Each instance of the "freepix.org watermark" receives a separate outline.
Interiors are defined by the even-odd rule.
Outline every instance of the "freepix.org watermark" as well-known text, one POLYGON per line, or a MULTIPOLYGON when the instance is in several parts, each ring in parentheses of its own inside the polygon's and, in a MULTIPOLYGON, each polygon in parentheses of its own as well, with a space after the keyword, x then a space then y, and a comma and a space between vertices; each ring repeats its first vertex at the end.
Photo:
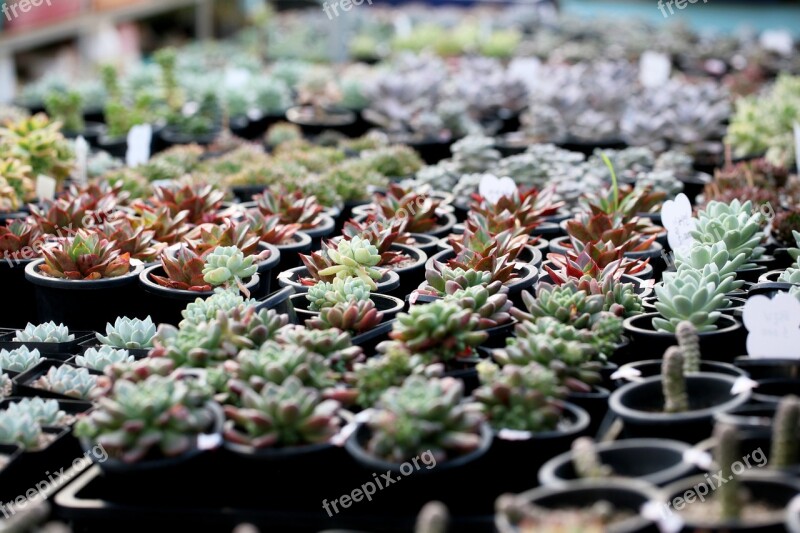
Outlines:
POLYGON ((337 9, 340 8, 344 11, 350 11, 353 7, 362 5, 365 1, 370 5, 372 5, 372 0, 328 0, 323 3, 323 10, 330 20, 333 20, 334 16, 338 17, 340 14, 337 9))
POLYGON ((8 21, 11 21, 16 18, 22 13, 27 13, 34 7, 38 7, 44 4, 51 6, 51 0, 21 0, 17 2, 4 2, 0 8, 8 21))
MULTIPOLYGON (((686 8, 688 4, 694 4, 701 0, 658 0, 658 8, 661 12, 664 18, 674 14, 673 5, 678 9, 682 10, 686 8), (667 10, 669 10, 669 14, 667 14, 667 10)), ((702 0, 704 4, 708 2, 708 0, 702 0)))
POLYGON ((345 494, 330 502, 326 499, 322 501, 322 506, 330 518, 341 511, 337 506, 341 505, 341 509, 347 509, 355 502, 360 502, 365 498, 370 502, 377 491, 382 490, 419 470, 424 466, 428 470, 434 468, 437 463, 434 454, 429 450, 400 465, 399 471, 401 475, 393 475, 393 471, 388 471, 380 475, 373 473, 374 482, 370 481, 365 483, 359 488, 354 489, 351 493, 345 494))

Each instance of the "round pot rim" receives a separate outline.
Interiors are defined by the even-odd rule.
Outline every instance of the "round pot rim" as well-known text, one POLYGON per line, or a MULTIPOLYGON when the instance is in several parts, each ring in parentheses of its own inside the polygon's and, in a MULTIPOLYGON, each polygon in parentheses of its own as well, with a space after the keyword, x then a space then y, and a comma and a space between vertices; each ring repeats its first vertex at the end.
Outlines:
POLYGON ((292 252, 297 249, 301 249, 307 246, 310 246, 312 242, 311 236, 303 230, 296 231, 292 237, 293 241, 292 243, 273 245, 280 252, 284 250, 287 252, 292 252))
MULTIPOLYGON (((383 313, 399 313, 405 305, 404 301, 396 297, 386 294, 371 292, 370 297, 371 301, 374 298, 383 299, 391 302, 394 304, 391 308, 382 310, 383 313)), ((307 301, 306 296, 307 293, 296 293, 289 296, 290 301, 303 299, 307 301)), ((317 315, 320 313, 306 309, 300 309, 305 313, 312 313, 317 315)))
MULTIPOLYGON (((596 443, 597 452, 638 449, 657 448, 673 451, 681 455, 693 447, 690 444, 676 440, 649 438, 635 438, 615 441, 596 443)), ((571 461, 574 454, 570 449, 547 461, 539 470, 538 479, 543 486, 555 486, 570 482, 571 480, 556 477, 556 470, 571 461)), ((694 471, 694 466, 681 460, 669 467, 656 471, 641 478, 634 478, 658 485, 668 480, 684 478, 690 473, 694 471)))
MULTIPOLYGON (((588 428, 590 421, 590 416, 586 410, 579 406, 568 401, 560 401, 561 405, 565 412, 569 412, 574 419, 568 428, 562 429, 549 430, 531 434, 527 439, 521 439, 525 441, 538 441, 555 438, 565 437, 574 434, 579 434, 588 428)), ((498 440, 508 440, 499 436, 500 430, 492 428, 494 438, 498 440)))
MULTIPOLYGON (((150 279, 150 274, 157 269, 163 269, 162 263, 156 263, 142 270, 138 277, 141 283, 146 291, 152 293, 167 297, 171 299, 192 301, 196 298, 205 298, 214 294, 215 289, 208 291, 193 291, 164 287, 150 279)), ((257 287, 260 280, 259 274, 255 273, 244 286, 251 291, 257 287)))
MULTIPOLYGON (((634 324, 634 322, 661 316, 657 311, 652 313, 645 313, 626 318, 623 322, 623 326, 624 330, 641 335, 650 335, 662 338, 669 338, 676 337, 674 333, 660 331, 653 329, 647 329, 634 324)), ((742 326, 740 322, 732 316, 721 314, 718 320, 717 325, 721 321, 731 322, 733 323, 725 327, 714 330, 697 333, 700 338, 707 337, 714 334, 734 332, 742 326)))
POLYGON ((317 226, 310 228, 301 228, 301 230, 313 239, 316 238, 321 238, 326 236, 333 232, 335 228, 335 221, 333 217, 326 213, 323 212, 318 215, 321 221, 317 226))
MULTIPOLYGON (((638 388, 649 387, 660 384, 662 379, 659 375, 649 377, 640 381, 628 383, 611 393, 608 404, 610 409, 622 419, 642 422, 661 423, 670 423, 678 420, 685 421, 697 421, 714 417, 715 413, 729 410, 744 404, 751 398, 750 390, 738 394, 723 402, 706 408, 677 413, 671 413, 643 411, 625 405, 621 399, 631 391, 638 388)), ((686 380, 714 380, 726 382, 732 387, 737 378, 724 374, 700 372, 686 375, 686 380)))
POLYGON ((398 248, 407 255, 412 257, 416 256, 416 261, 409 265, 397 268, 388 267, 392 270, 398 273, 405 273, 417 268, 424 267, 427 262, 428 258, 427 254, 422 250, 414 246, 396 243, 391 245, 390 249, 394 248, 398 248))
POLYGON ((46 260, 42 259, 31 260, 25 267, 25 278, 34 285, 56 289, 83 290, 101 289, 117 287, 128 285, 136 282, 136 278, 144 271, 144 265, 141 261, 135 260, 131 260, 128 273, 112 278, 103 278, 95 280, 78 280, 54 278, 45 275, 39 272, 39 268, 46 260))
MULTIPOLYGON (((307 274, 307 269, 305 265, 301 265, 284 271, 278 275, 278 280, 280 285, 293 287, 299 292, 306 292, 308 287, 297 281, 300 272, 305 271, 307 274), (286 273, 290 273, 287 275, 282 275, 286 273)), ((381 280, 377 281, 378 290, 372 292, 379 292, 382 294, 395 290, 400 284, 400 278, 398 274, 391 270, 386 270, 381 280), (383 280, 384 276, 387 279, 383 280)))
MULTIPOLYGON (((705 360, 701 359, 699 364, 707 364, 713 366, 718 366, 735 371, 738 374, 744 377, 748 377, 749 375, 746 371, 738 367, 733 364, 720 361, 710 360, 705 360)), ((618 368, 635 368, 639 365, 646 364, 656 364, 661 365, 663 361, 662 359, 650 359, 646 360, 635 361, 623 364, 618 368)), ((705 372, 708 373, 719 373, 717 372, 705 372)))
POLYGON ((238 456, 254 460, 262 460, 269 461, 285 459, 289 457, 295 457, 311 453, 330 450, 334 448, 334 445, 328 441, 322 443, 308 444, 297 446, 285 447, 277 448, 271 447, 259 449, 249 445, 235 443, 231 442, 223 437, 222 446, 225 450, 238 456))
POLYGON ((281 252, 275 245, 259 241, 258 247, 263 250, 270 250, 270 256, 265 260, 257 264, 257 273, 262 274, 275 268, 279 264, 281 257, 281 252))
POLYGON ((340 116, 344 118, 325 123, 311 122, 303 119, 301 110, 313 107, 309 106, 296 105, 288 108, 285 112, 285 118, 291 122, 303 126, 309 126, 314 127, 318 126, 329 127, 336 127, 347 126, 355 123, 357 119, 355 112, 343 108, 333 109, 326 109, 325 112, 330 116, 340 116))

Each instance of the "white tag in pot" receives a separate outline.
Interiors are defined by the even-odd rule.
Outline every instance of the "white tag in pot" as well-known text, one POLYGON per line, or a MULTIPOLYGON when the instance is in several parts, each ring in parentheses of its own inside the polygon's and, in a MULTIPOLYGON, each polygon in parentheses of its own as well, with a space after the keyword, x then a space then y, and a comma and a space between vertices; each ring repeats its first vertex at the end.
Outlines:
POLYGON ((666 54, 653 51, 644 51, 640 57, 639 70, 639 78, 642 85, 649 88, 662 86, 669 80, 672 66, 670 58, 666 54))
POLYGON ((128 167, 133 167, 147 163, 150 157, 150 149, 152 137, 152 126, 148 124, 133 126, 129 132, 127 138, 128 147, 126 157, 126 163, 128 167))
POLYGON ((679 256, 687 254, 690 250, 694 240, 690 232, 695 229, 696 221, 692 216, 692 209, 691 204, 688 198, 685 194, 681 193, 675 199, 664 202, 661 212, 662 225, 666 228, 668 240, 671 249, 679 256))
POLYGON ((479 194, 489 202, 495 204, 504 196, 512 196, 517 190, 517 186, 513 179, 509 177, 498 178, 491 174, 484 174, 481 178, 479 186, 479 194))
POLYGON ((53 200, 55 197, 57 181, 53 178, 41 174, 37 177, 35 186, 37 198, 41 201, 48 200, 53 200))
POLYGON ((78 184, 86 184, 88 180, 88 165, 89 145, 83 136, 78 136, 75 142, 76 172, 75 179, 78 184))
POLYGON ((754 358, 783 358, 800 359, 800 302, 793 296, 784 292, 780 292, 771 299, 762 295, 757 295, 748 299, 743 310, 743 322, 748 331, 747 346, 747 353, 754 358))

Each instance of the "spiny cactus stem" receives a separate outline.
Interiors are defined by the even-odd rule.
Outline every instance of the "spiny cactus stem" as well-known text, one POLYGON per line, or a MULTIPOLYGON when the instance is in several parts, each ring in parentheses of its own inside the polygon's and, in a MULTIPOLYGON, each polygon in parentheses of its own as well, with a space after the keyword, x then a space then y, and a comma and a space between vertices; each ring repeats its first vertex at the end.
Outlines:
POLYGON ((698 334, 696 329, 690 321, 681 321, 676 328, 676 336, 680 347, 684 356, 684 373, 694 373, 700 371, 700 365, 701 357, 698 334))
POLYGON ((796 463, 798 459, 798 431, 800 424, 800 400, 797 396, 791 395, 782 399, 778 406, 774 419, 770 460, 773 468, 786 468, 796 463))
POLYGON ((740 459, 738 432, 734 427, 726 424, 718 424, 715 428, 716 451, 715 458, 720 468, 721 479, 728 481, 718 486, 718 495, 720 507, 720 519, 724 521, 739 520, 742 503, 739 484, 736 476, 732 470, 732 465, 740 459))
POLYGON ((688 396, 686 389, 686 382, 684 374, 684 358, 681 349, 676 346, 671 346, 665 354, 662 366, 662 385, 665 402, 664 411, 670 413, 684 412, 689 410, 688 396))

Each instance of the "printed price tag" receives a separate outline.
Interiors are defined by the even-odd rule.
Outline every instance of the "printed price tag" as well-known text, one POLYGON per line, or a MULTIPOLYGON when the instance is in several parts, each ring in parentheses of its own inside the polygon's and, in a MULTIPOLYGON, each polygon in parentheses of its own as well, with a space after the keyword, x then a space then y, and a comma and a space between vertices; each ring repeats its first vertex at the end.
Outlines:
POLYGON ((129 167, 133 167, 147 163, 150 157, 150 151, 152 136, 152 126, 148 124, 133 126, 129 132, 127 137, 128 147, 126 157, 126 162, 129 167))
POLYGON ((743 322, 748 331, 747 354, 754 358, 781 358, 800 359, 800 302, 795 297, 781 291, 771 299, 762 295, 757 295, 748 299, 743 310, 743 322))
POLYGON ((498 200, 504 196, 512 196, 517 190, 516 183, 509 177, 498 178, 491 174, 484 174, 481 179, 479 186, 479 194, 492 204, 496 204, 498 200))
POLYGON ((654 87, 660 87, 668 81, 670 76, 672 67, 670 58, 665 54, 653 51, 646 51, 640 56, 639 73, 640 83, 645 87, 651 88, 654 87))
POLYGON ((40 201, 49 200, 53 200, 55 196, 57 184, 56 180, 48 176, 43 175, 39 175, 36 180, 36 193, 37 197, 40 201))
POLYGON ((688 198, 685 194, 681 193, 675 199, 664 202, 661 212, 662 224, 667 230, 668 242, 673 251, 679 256, 688 254, 694 242, 691 232, 695 227, 696 221, 692 216, 692 209, 688 198))
POLYGON ((88 181, 88 166, 89 144, 81 135, 75 140, 76 168, 76 174, 75 179, 80 184, 86 184, 88 181))

